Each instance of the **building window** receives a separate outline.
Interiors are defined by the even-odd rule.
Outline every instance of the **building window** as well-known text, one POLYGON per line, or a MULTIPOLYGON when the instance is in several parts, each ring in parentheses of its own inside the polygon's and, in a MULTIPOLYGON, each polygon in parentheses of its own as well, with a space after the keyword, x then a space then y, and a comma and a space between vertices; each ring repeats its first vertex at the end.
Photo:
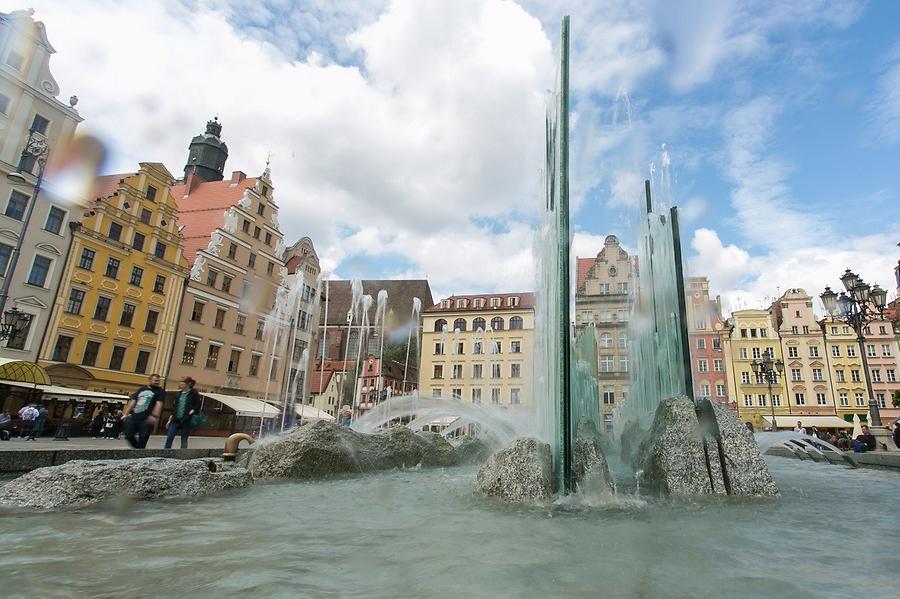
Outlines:
POLYGON ((482 389, 478 388, 472 388, 472 404, 481 404, 482 398, 482 389))
POLYGON ((759 406, 764 407, 767 405, 767 396, 764 394, 758 394, 757 397, 758 402, 759 406))
POLYGON ((805 397, 804 393, 795 393, 795 402, 797 406, 805 405, 805 397))
POLYGON ((818 346, 810 346, 809 349, 809 353, 810 357, 815 358, 819 357, 819 350, 818 346))
POLYGON ((628 357, 620 357, 619 362, 619 368, 620 372, 628 372, 629 368, 629 361, 628 357))
POLYGON ((248 256, 248 267, 251 269, 255 268, 256 256, 255 254, 251 253, 248 256))
POLYGON ((844 392, 840 393, 839 394, 839 399, 840 405, 845 407, 849 406, 849 401, 848 394, 844 392))
POLYGON ((492 377, 490 378, 498 379, 502 377, 501 370, 501 365, 499 364, 492 364, 492 377))
POLYGON ((498 388, 491 388, 491 403, 494 405, 500 405, 501 396, 500 398, 501 390, 498 388))
POLYGON ((753 405, 753 398, 752 394, 745 394, 744 397, 744 403, 745 407, 752 407, 753 405))
POLYGON ((80 315, 82 309, 85 292, 81 290, 72 288, 70 292, 67 302, 65 310, 66 313, 80 315))
POLYGON ((83 269, 92 270, 93 263, 95 256, 95 251, 85 248, 84 248, 81 255, 78 266, 83 269))
POLYGON ((615 405, 615 395, 614 386, 608 385, 603 387, 603 403, 606 405, 615 405))
POLYGON ((812 371, 812 377, 813 381, 823 381, 823 372, 821 368, 813 368, 812 371))
POLYGON ((123 306, 119 325, 126 327, 131 327, 132 325, 136 307, 134 304, 124 303, 123 306))
POLYGON ((238 314, 237 317, 235 329, 235 333, 242 335, 244 334, 244 329, 246 321, 246 316, 242 314, 238 314))
POLYGON ((122 231, 122 227, 119 223, 111 222, 109 226, 108 234, 108 238, 115 241, 119 241, 121 237, 122 231))
POLYGON ((88 340, 86 344, 82 360, 82 365, 91 367, 95 366, 100 347, 100 342, 88 340))
POLYGON ((481 341, 474 341, 473 344, 473 354, 478 355, 483 354, 483 345, 481 341))
POLYGON ((157 194, 157 190, 153 185, 148 185, 146 193, 146 198, 150 201, 155 201, 157 194))
POLYGON ((707 348, 706 347, 705 339, 701 338, 698 338, 697 341, 696 346, 697 344, 697 349, 703 350, 707 348))
POLYGON ((861 382, 861 378, 860 371, 851 369, 851 381, 854 382, 861 382))
POLYGON ((233 280, 231 276, 223 275, 222 286, 222 291, 228 293, 230 292, 231 285, 233 280))
POLYGON ((788 347, 788 357, 791 358, 798 358, 798 347, 793 346, 789 346, 791 347, 788 347))
POLYGON ((11 99, 4 94, 0 93, 0 113, 4 114, 8 114, 8 110, 11 99))
POLYGON ((713 349, 720 350, 721 350, 721 339, 717 337, 713 339, 713 349))
POLYGON ((279 362, 277 359, 273 359, 271 365, 270 374, 270 378, 272 379, 276 379, 278 370, 279 362))
POLYGON ((214 321, 214 328, 220 329, 224 329, 224 322, 226 310, 221 308, 217 308, 216 315, 214 321))
POLYGON ((120 262, 118 259, 112 258, 108 258, 107 264, 105 272, 105 276, 113 279, 117 279, 120 262))
POLYGON ((510 352, 514 354, 522 353, 521 352, 521 342, 519 341, 511 341, 510 348, 510 352))
POLYGON ((880 369, 872 369, 871 372, 871 378, 872 382, 878 383, 882 382, 881 373, 880 369))
POLYGON ((802 381, 802 376, 801 369, 791 369, 791 380, 796 382, 798 381, 802 381))
POLYGON ((70 352, 73 338, 65 335, 59 335, 51 359, 58 362, 66 362, 70 352))
POLYGON ((863 393, 856 393, 855 396, 855 400, 856 406, 864 406, 865 402, 863 393))
POLYGON ((240 359, 243 351, 236 349, 232 349, 231 352, 228 367, 228 373, 237 373, 239 368, 240 359))
POLYGON ((717 384, 716 387, 716 391, 717 397, 722 398, 726 396, 726 388, 724 384, 717 384))
POLYGON ((628 345, 627 333, 620 333, 618 343, 618 347, 622 349, 627 349, 628 345))
POLYGON ((807 325, 803 325, 802 330, 803 328, 803 334, 809 334, 810 332, 809 326, 807 325))
POLYGON ((255 339, 258 340, 262 340, 264 331, 264 322, 262 319, 258 319, 256 324, 255 339))
POLYGON ((718 372, 722 372, 724 369, 723 364, 723 360, 721 359, 714 359, 714 371, 718 372))
POLYGON ((242 230, 245 234, 249 232, 250 222, 247 220, 243 220, 242 225, 242 230))
POLYGON ((883 393, 876 393, 876 401, 880 408, 886 408, 886 403, 885 394, 883 393))
POLYGON ((260 237, 261 231, 260 227, 256 226, 255 228, 254 226, 253 238, 258 240, 260 237))
POLYGON ((510 391, 510 405, 520 405, 520 389, 516 388, 512 388, 510 391))
POLYGON ((16 190, 13 190, 8 201, 5 213, 6 216, 20 221, 23 220, 29 199, 26 195, 16 190))
POLYGON ((781 398, 780 394, 773 394, 772 396, 772 400, 773 406, 778 407, 782 406, 781 405, 781 398))
POLYGON ((125 354, 126 348, 121 346, 114 346, 111 355, 109 365, 109 370, 121 370, 125 354))
POLYGON ((600 337, 600 347, 605 349, 613 347, 613 339, 611 334, 607 333, 602 333, 600 337))
POLYGON ((193 307, 190 320, 196 322, 202 322, 202 317, 203 311, 205 304, 202 302, 195 301, 193 307))
POLYGON ((847 348, 847 356, 850 357, 856 357, 856 349, 853 345, 848 345, 847 348))
MULTIPOLYGON (((478 317, 473 320, 472 327, 472 331, 480 331, 478 330, 484 331, 486 328, 486 322, 484 318, 478 317)), ((477 304, 477 299, 476 302, 477 304)))
POLYGON ((146 373, 149 360, 150 352, 143 350, 139 350, 137 358, 135 368, 135 373, 140 374, 146 373))
POLYGON ((228 253, 228 258, 231 259, 235 259, 236 257, 237 249, 237 245, 233 243, 230 243, 228 253))
POLYGON ((843 370, 837 370, 835 371, 836 375, 836 378, 837 382, 845 382, 845 374, 843 370))
POLYGON ((491 327, 493 331, 500 331, 504 330, 504 322, 503 318, 499 317, 494 317, 491 321, 491 327))
POLYGON ((745 371, 746 372, 741 372, 741 377, 743 385, 744 384, 749 384, 750 382, 750 373, 745 371))
POLYGON ((739 359, 745 360, 748 359, 748 355, 747 348, 743 347, 739 349, 739 359))
POLYGON ((267 274, 271 276, 274 272, 274 268, 275 264, 273 262, 269 261, 267 264, 267 274))
POLYGON ((216 369, 217 365, 218 357, 220 349, 220 346, 210 344, 206 361, 206 368, 216 369))
POLYGON ((258 206, 257 210, 257 214, 261 216, 265 216, 265 204, 261 203, 258 206))
POLYGON ((891 357, 892 355, 891 346, 888 344, 882 344, 881 348, 882 350, 882 357, 891 357))
POLYGON ((149 225, 151 220, 152 212, 146 209, 141 209, 140 222, 149 225))
POLYGON ((753 347, 752 350, 752 355, 754 359, 760 359, 761 357, 761 348, 757 347, 753 347))
POLYGON ((876 348, 874 344, 867 344, 866 347, 866 353, 867 357, 876 357, 877 355, 876 348))
POLYGON ((896 382, 896 377, 895 370, 893 369, 888 369, 887 368, 886 373, 887 382, 896 382))
POLYGON ((833 357, 839 357, 841 356, 840 347, 836 345, 833 345, 831 349, 832 349, 832 353, 831 351, 833 357))
POLYGON ((509 325, 510 330, 523 330, 523 319, 518 316, 514 316, 510 318, 509 325))
POLYGON ((458 342, 456 345, 456 349, 455 353, 458 355, 463 355, 464 353, 464 342, 458 342))
POLYGON ((195 360, 196 351, 198 344, 197 340, 190 339, 186 339, 183 352, 182 359, 182 364, 189 365, 193 365, 195 360))
POLYGON ((610 356, 601 356, 599 360, 600 372, 613 372, 613 358, 610 356))
POLYGON ((267 232, 266 231, 264 239, 264 243, 269 246, 271 246, 272 237, 271 233, 267 232))
POLYGON ((43 288, 46 282, 52 260, 43 256, 36 255, 33 262, 32 267, 27 280, 28 284, 43 288))
POLYGON ((159 312, 154 310, 149 310, 148 312, 144 330, 144 332, 155 333, 159 315, 159 312))
POLYGON ((462 364, 454 364, 452 367, 452 379, 459 379, 463 377, 463 368, 462 364))
POLYGON ((51 206, 49 213, 45 222, 44 229, 49 232, 56 234, 59 234, 62 228, 63 222, 65 218, 65 211, 55 206, 51 206))
POLYGON ((145 240, 146 239, 144 235, 136 232, 133 240, 132 247, 137 251, 143 251, 145 240))
POLYGON ((261 355, 257 354, 251 354, 251 360, 249 368, 249 376, 254 376, 254 377, 258 375, 259 366, 261 357, 261 355))
POLYGON ((160 259, 165 259, 166 249, 167 251, 167 246, 160 242, 158 240, 155 247, 154 256, 160 259))
POLYGON ((824 393, 818 392, 820 393, 816 393, 816 397, 817 405, 822 406, 826 405, 826 394, 824 393))
POLYGON ((93 316, 94 320, 104 321, 108 321, 108 315, 111 303, 111 299, 103 296, 98 296, 97 302, 93 316))
POLYGON ((153 290, 156 293, 164 293, 165 289, 165 280, 166 282, 165 276, 157 275, 155 279, 153 290))
POLYGON ((484 378, 483 377, 483 365, 481 364, 474 364, 473 367, 473 378, 478 379, 484 378))
POLYGON ((710 397, 711 393, 710 392, 710 386, 711 385, 704 383, 700 385, 700 393, 701 397, 710 397))
POLYGON ((511 372, 510 377, 513 378, 521 378, 521 364, 511 364, 511 372))
POLYGON ((130 280, 130 285, 140 287, 142 283, 143 269, 134 265, 131 275, 130 280))
POLYGON ((708 372, 708 360, 706 359, 699 359, 698 362, 698 371, 701 372, 708 372))
POLYGON ((443 365, 434 365, 433 368, 433 374, 432 378, 435 379, 439 379, 443 378, 443 365))
POLYGON ((207 274, 206 284, 211 287, 215 287, 217 279, 219 273, 211 268, 207 274))

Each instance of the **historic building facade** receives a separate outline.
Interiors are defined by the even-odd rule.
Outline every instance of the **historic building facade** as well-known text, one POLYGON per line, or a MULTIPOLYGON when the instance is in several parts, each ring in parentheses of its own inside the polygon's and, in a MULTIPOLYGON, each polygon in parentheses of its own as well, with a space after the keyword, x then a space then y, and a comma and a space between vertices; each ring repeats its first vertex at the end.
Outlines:
POLYGON ((772 304, 771 310, 776 320, 785 368, 785 381, 788 393, 787 400, 794 415, 835 415, 835 405, 829 371, 826 362, 824 340, 820 326, 814 315, 812 298, 803 289, 795 288, 788 290, 772 304))
POLYGON ((709 294, 709 280, 705 277, 692 277, 685 280, 687 300, 686 304, 692 368, 692 375, 695 398, 704 397, 714 399, 725 406, 731 406, 728 396, 727 373, 725 365, 725 357, 721 341, 721 332, 724 326, 719 298, 712 300, 709 294))
POLYGON ((594 328, 598 360, 598 377, 600 409, 606 430, 611 430, 613 412, 617 406, 627 399, 630 388, 629 350, 630 344, 628 326, 637 284, 636 261, 621 246, 616 236, 608 235, 605 240, 603 249, 593 258, 578 258, 575 303, 575 324, 577 332, 592 324, 594 328))
POLYGON ((61 198, 43 189, 35 196, 41 164, 32 154, 22 155, 31 134, 34 148, 46 148, 47 158, 51 162, 63 156, 81 118, 74 107, 77 99, 73 97, 67 106, 57 99, 60 90, 49 69, 49 58, 55 51, 49 43, 43 23, 34 21, 29 11, 18 10, 8 14, 0 12, 0 284, 5 276, 11 276, 5 310, 14 308, 27 315, 23 327, 13 337, 0 343, 0 358, 36 362, 64 270, 64 265, 72 238, 70 225, 80 220, 81 203, 86 198, 61 198), (20 238, 26 239, 22 246, 14 273, 8 271, 13 250, 20 238), (9 174, 18 172, 23 176, 17 180, 6 178, 9 174), (31 213, 27 231, 23 228, 29 209, 31 213))
POLYGON ((288 351, 291 356, 291 367, 285 370, 284 388, 286 393, 295 394, 295 401, 311 404, 309 389, 311 372, 316 360, 318 345, 318 329, 320 301, 319 282, 321 270, 318 258, 312 240, 308 237, 303 237, 296 243, 286 249, 284 256, 287 272, 287 284, 295 301, 296 311, 291 329, 293 333, 292 347, 288 351))
POLYGON ((56 384, 105 392, 129 394, 152 373, 165 374, 169 362, 182 300, 184 281, 188 271, 183 249, 184 241, 177 224, 178 210, 168 191, 175 179, 162 164, 141 162, 139 172, 100 177, 97 183, 98 195, 74 229, 72 245, 63 269, 62 281, 40 352, 40 361, 56 384))
POLYGON ((852 421, 854 414, 858 414, 865 422, 868 418, 867 388, 856 335, 852 328, 845 323, 831 318, 825 318, 820 324, 824 339, 826 361, 828 365, 833 396, 835 400, 836 414, 846 420, 852 421))
POLYGON ((288 349, 289 318, 270 318, 274 310, 283 315, 285 306, 276 307, 276 299, 286 297, 286 272, 283 259, 285 249, 277 218, 278 207, 268 166, 259 177, 249 177, 237 170, 226 181, 223 174, 228 149, 221 139, 222 125, 214 120, 207 123, 206 132, 191 141, 184 179, 174 186, 170 192, 179 206, 179 222, 185 239, 185 253, 190 269, 169 375, 173 382, 187 375, 196 380, 201 392, 279 401, 288 349))
POLYGON ((454 295, 424 310, 422 347, 418 386, 420 394, 512 409, 532 404, 532 373, 534 321, 534 294, 530 292, 475 295, 454 295))

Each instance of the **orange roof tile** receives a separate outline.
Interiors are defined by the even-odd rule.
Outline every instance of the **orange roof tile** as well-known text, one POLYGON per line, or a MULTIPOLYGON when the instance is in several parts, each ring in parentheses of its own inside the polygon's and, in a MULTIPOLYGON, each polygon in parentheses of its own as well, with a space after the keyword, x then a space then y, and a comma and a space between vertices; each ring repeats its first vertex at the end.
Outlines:
POLYGON ((198 251, 207 247, 212 232, 224 226, 224 216, 226 211, 240 202, 246 189, 256 184, 257 178, 247 178, 234 185, 228 180, 212 182, 202 182, 196 185, 189 195, 185 197, 186 186, 183 182, 172 187, 170 193, 177 204, 179 211, 179 226, 183 227, 182 233, 184 237, 184 253, 191 266, 198 251))
POLYGON ((490 298, 495 298, 499 297, 502 300, 500 309, 509 310, 529 309, 534 307, 534 292, 520 292, 518 293, 497 293, 462 295, 454 295, 444 299, 451 301, 451 308, 443 308, 441 302, 425 309, 424 311, 429 313, 438 312, 478 311, 491 310, 489 303, 490 298), (470 300, 467 308, 456 308, 456 299, 466 299, 470 300), (515 297, 519 298, 518 306, 513 307, 508 306, 506 300, 510 297, 515 297), (479 308, 475 308, 473 300, 479 298, 487 300, 484 307, 479 308))
POLYGON ((319 394, 323 393, 330 383, 333 373, 332 371, 328 370, 323 371, 317 370, 312 373, 310 388, 310 394, 319 394))
POLYGON ((595 262, 597 258, 577 258, 577 268, 576 289, 581 288, 585 282, 589 271, 595 262))

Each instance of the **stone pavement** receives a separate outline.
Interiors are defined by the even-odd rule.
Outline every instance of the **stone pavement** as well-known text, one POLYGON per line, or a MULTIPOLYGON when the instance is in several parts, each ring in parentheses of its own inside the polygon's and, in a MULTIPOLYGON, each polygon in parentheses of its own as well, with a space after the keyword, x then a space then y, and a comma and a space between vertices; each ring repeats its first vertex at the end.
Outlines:
MULTIPOLYGON (((155 435, 150 438, 147 449, 137 450, 130 448, 124 438, 109 440, 80 437, 71 438, 67 441, 57 441, 50 437, 32 441, 16 438, 9 441, 0 441, 0 473, 21 473, 42 467, 58 465, 74 460, 90 460, 125 459, 147 457, 165 457, 181 459, 220 457, 223 452, 225 437, 190 437, 189 449, 164 449, 165 435, 155 435)), ((179 446, 179 440, 176 436, 175 447, 179 446)), ((242 452, 246 446, 245 442, 241 447, 242 452)))

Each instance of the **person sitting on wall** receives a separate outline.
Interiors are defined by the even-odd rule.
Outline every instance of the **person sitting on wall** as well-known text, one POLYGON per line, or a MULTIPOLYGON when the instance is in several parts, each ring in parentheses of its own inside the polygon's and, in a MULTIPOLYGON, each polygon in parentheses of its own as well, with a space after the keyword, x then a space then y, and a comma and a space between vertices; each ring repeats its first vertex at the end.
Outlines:
POLYGON ((3 411, 0 415, 0 440, 4 440, 8 441, 11 437, 11 430, 12 426, 11 417, 8 411, 3 411))
POLYGON ((167 437, 165 445, 165 449, 171 449, 176 433, 180 431, 181 435, 181 449, 186 449, 188 445, 188 439, 191 429, 192 418, 199 408, 200 400, 199 393, 194 389, 195 380, 190 377, 184 377, 179 383, 179 393, 176 397, 173 406, 173 411, 167 423, 167 437))
POLYGON ((97 413, 91 421, 90 426, 91 435, 94 440, 99 436, 104 424, 105 416, 103 411, 98 411, 97 413))
POLYGON ((794 428, 794 432, 799 433, 805 435, 807 434, 807 430, 802 426, 802 422, 798 420, 797 422, 797 426, 794 428))
POLYGON ((870 433, 868 425, 862 425, 862 431, 852 443, 853 451, 858 453, 870 451, 874 450, 876 446, 876 441, 875 436, 870 433))

